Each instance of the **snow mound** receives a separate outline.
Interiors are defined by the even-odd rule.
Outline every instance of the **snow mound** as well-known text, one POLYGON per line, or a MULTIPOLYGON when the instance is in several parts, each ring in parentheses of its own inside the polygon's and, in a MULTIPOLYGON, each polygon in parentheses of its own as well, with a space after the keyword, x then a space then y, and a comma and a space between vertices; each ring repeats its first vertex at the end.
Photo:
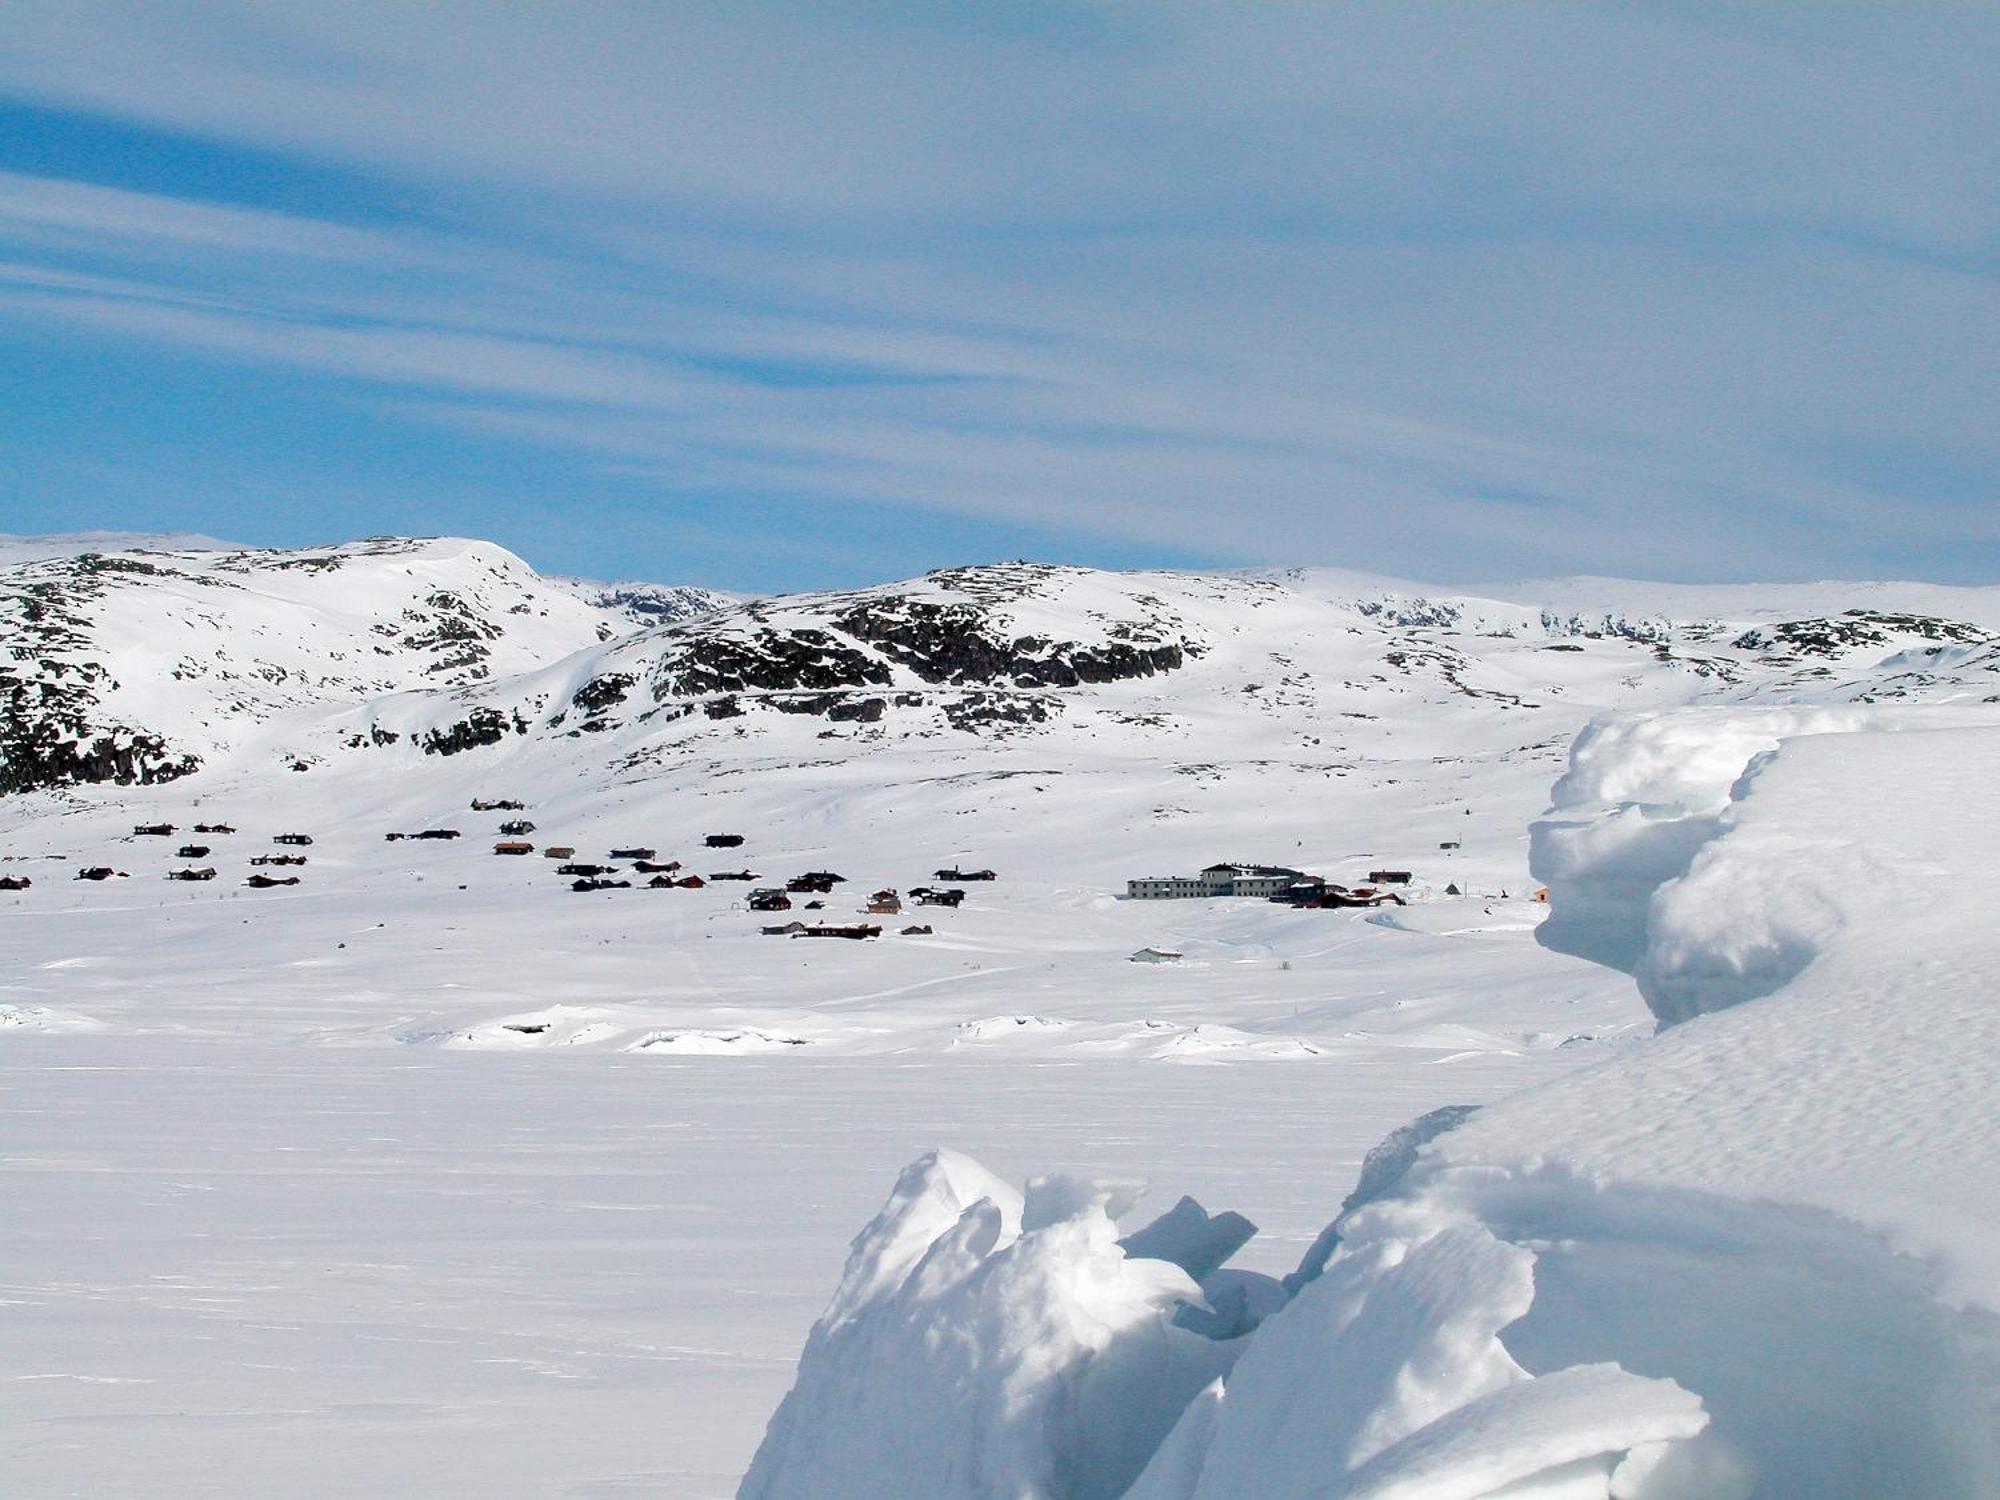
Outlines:
POLYGON ((1184 1406, 1229 1364, 1230 1349, 1173 1324, 1174 1313, 1201 1293, 1185 1271, 1167 1261, 1129 1256, 1120 1247, 1112 1216, 1130 1203, 1125 1191, 1065 1178, 1038 1179, 1021 1195, 967 1158, 939 1151, 907 1167, 884 1209, 854 1242, 840 1289, 808 1340, 794 1388, 780 1407, 739 1493, 746 1500, 877 1500, 883 1496, 1006 1496, 1024 1500, 1107 1500, 1124 1493, 1184 1406))
POLYGON ((1299 1037, 1260 1035, 1217 1023, 1200 1023, 1175 1033, 1151 1055, 1161 1060, 1180 1062, 1202 1062, 1243 1059, 1305 1060, 1326 1056, 1325 1050, 1299 1037))
POLYGON ((463 1050, 515 1050, 587 1044, 603 1040, 620 1029, 617 1019, 598 1008, 557 1005, 536 1011, 509 1016, 444 1036, 443 1046, 463 1050))
POLYGON ((1067 1030, 1076 1023, 1067 1020, 1030 1014, 991 1016, 963 1022, 957 1028, 953 1045, 1036 1036, 1046 1036, 1067 1030))
POLYGON ((781 1052, 810 1045, 808 1038, 751 1027, 735 1028, 693 1028, 653 1031, 630 1043, 623 1050, 636 1053, 693 1056, 728 1056, 781 1052))
MULTIPOLYGON (((1595 721, 1581 733, 1572 746, 1568 770, 1554 786, 1550 813, 1531 829, 1531 870, 1550 890, 1550 914, 1537 936, 1550 947, 1636 974, 1645 968, 1654 896, 1688 873, 1698 854, 1732 824, 1739 779, 1785 742, 1815 736, 1916 731, 1994 724, 1993 711, 1977 707, 1848 705, 1835 707, 1727 708, 1666 711, 1595 721)), ((1771 955, 1771 969, 1712 999, 1728 1005, 1783 983, 1804 951, 1797 943, 1771 955)), ((1842 880, 1863 873, 1846 859, 1842 880)), ((1677 1008, 1663 1020, 1685 1019, 1677 1008)))

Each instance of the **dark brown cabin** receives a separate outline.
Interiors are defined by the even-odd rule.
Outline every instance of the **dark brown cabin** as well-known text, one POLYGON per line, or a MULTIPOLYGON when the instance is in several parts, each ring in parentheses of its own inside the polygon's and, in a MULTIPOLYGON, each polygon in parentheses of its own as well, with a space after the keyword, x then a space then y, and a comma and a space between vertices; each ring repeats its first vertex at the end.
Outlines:
POLYGON ((178 850, 176 857, 186 859, 199 859, 207 856, 211 851, 210 846, 190 844, 181 846, 178 850))
POLYGON ((167 824, 136 825, 133 830, 134 836, 171 836, 176 830, 174 825, 167 824))
POLYGON ((953 868, 936 870, 934 878, 941 881, 994 881, 997 877, 993 870, 987 869, 968 871, 953 868))
POLYGON ((597 879, 585 878, 575 880, 570 888, 574 891, 584 892, 613 889, 631 889, 631 882, 622 880, 597 879))
POLYGON ((741 846, 745 841, 745 836, 738 834, 711 834, 706 836, 704 842, 707 848, 729 848, 741 846))
POLYGON ((584 862, 565 863, 558 868, 557 874, 589 878, 618 873, 617 867, 584 862))
POLYGON ((884 929, 878 924, 820 924, 806 926, 799 936, 861 940, 879 937, 884 929))
POLYGON ((656 863, 649 857, 635 860, 633 867, 636 872, 650 874, 676 872, 682 868, 682 862, 675 860, 656 863))
POLYGON ((25 876, 0 876, 0 891, 6 891, 17 892, 29 889, 32 884, 32 878, 25 876))
POLYGON ((506 821, 499 825, 498 831, 502 836, 515 837, 523 836, 533 833, 536 829, 536 825, 532 821, 524 820, 506 821))
POLYGON ((247 887, 255 889, 267 889, 288 886, 298 886, 301 882, 298 876, 275 877, 262 874, 252 874, 242 883, 247 887))
POLYGON ((677 880, 677 885, 683 889, 703 889, 706 883, 699 875, 688 875, 677 880))
POLYGON ((116 871, 110 867, 87 867, 78 870, 75 877, 80 880, 103 881, 117 876, 122 877, 123 873, 116 871))
POLYGON ((210 881, 216 878, 217 871, 210 867, 177 870, 168 872, 166 878, 175 881, 210 881))
POLYGON ((524 840, 502 840, 494 844, 492 852, 496 855, 520 856, 534 853, 534 844, 524 840))
POLYGON ((609 851, 608 857, 615 860, 642 861, 651 861, 655 856, 657 851, 653 848, 641 846, 634 846, 625 848, 615 848, 609 851))
POLYGON ((542 852, 544 857, 549 858, 567 860, 573 859, 576 850, 571 846, 560 846, 550 845, 543 848, 542 852))
POLYGON ((1367 879, 1372 885, 1408 885, 1413 877, 1412 872, 1400 870, 1376 870, 1369 872, 1367 879))
MULTIPOLYGON (((423 830, 411 836, 415 839, 433 841, 455 840, 461 836, 459 830, 448 828, 434 828, 423 830)), ((310 839, 304 841, 309 843, 310 839)))
POLYGON ((198 834, 217 835, 232 835, 237 831, 234 827, 224 824, 196 824, 193 831, 198 834))
POLYGON ((300 846, 311 845, 314 841, 311 835, 299 833, 284 833, 273 836, 273 842, 278 844, 300 846))

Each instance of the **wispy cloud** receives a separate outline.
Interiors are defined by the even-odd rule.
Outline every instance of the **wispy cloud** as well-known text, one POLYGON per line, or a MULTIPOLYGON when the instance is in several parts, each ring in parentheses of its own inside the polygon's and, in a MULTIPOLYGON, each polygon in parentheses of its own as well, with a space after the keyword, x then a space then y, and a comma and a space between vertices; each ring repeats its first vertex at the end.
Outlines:
POLYGON ((169 191, 0 171, 0 316, 88 343, 313 375, 385 419, 571 456, 581 493, 610 478, 702 503, 744 494, 1073 534, 1154 542, 1189 558, 1322 559, 1437 576, 1576 569, 1696 575, 1854 571, 1920 553, 1954 576, 2000 566, 1990 521, 2000 458, 1989 415, 2000 349, 1999 24, 1972 9, 1462 7, 594 7, 584 11, 359 2, 334 12, 241 2, 179 11, 77 0, 14 9, 0 91, 277 155, 341 164, 402 186, 409 213, 328 202, 314 215, 206 196, 195 173, 169 191))

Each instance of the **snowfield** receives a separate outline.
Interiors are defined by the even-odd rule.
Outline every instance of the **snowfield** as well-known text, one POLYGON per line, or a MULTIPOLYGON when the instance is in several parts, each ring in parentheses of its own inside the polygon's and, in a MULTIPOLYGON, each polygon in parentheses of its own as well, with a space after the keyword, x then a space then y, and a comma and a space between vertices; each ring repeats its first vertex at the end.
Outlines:
POLYGON ((11 1497, 368 1494, 1037 1497, 1991 1496, 1996 1379, 1990 919, 2000 593, 1889 584, 1691 591, 1587 579, 1462 595, 1317 570, 1230 577, 1009 566, 777 601, 547 579, 487 543, 383 540, 288 555, 91 537, 89 554, 22 542, 0 602, 11 684, 0 765, 30 788, 0 798, 0 915, 0 1491, 11 1497), (1240 900, 1126 901, 1123 883, 1222 859, 1277 862, 1357 885, 1375 868, 1411 870, 1405 906, 1318 912, 1240 900), (791 918, 846 923, 884 886, 907 903, 866 942, 765 935, 791 918), (816 869, 846 880, 778 915, 749 910, 746 893, 816 869), (906 904, 949 867, 995 869, 954 908, 906 904), (637 845, 707 884, 659 889, 614 849, 637 845), (631 887, 574 892, 567 862, 607 864, 631 887), (507 820, 535 852, 494 855, 507 820))

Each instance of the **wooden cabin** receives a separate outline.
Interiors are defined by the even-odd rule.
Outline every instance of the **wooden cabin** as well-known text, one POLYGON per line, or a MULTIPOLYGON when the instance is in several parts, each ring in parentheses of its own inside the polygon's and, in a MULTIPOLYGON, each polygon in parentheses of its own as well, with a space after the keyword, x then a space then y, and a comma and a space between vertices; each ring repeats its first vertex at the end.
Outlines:
POLYGON ((987 869, 968 871, 953 868, 934 871, 934 878, 941 881, 994 881, 997 877, 993 870, 987 869))
POLYGON ((75 878, 81 880, 102 881, 115 877, 123 878, 125 872, 119 872, 109 867, 87 867, 77 870, 75 878))
POLYGON ((206 857, 211 851, 210 846, 204 845, 189 844, 181 846, 178 850, 176 857, 184 859, 198 859, 206 857))
POLYGON ((795 920, 780 925, 764 926, 760 928, 761 935, 784 936, 793 936, 804 935, 808 930, 807 924, 801 921, 795 920))
POLYGON ((500 824, 498 830, 501 835, 509 837, 516 837, 525 836, 532 833, 536 830, 536 825, 532 821, 524 820, 511 820, 500 824))
MULTIPOLYGON (((411 836, 417 840, 434 841, 442 841, 455 840, 461 836, 460 830, 449 828, 433 828, 421 831, 411 836)), ((311 842, 309 838, 305 842, 311 842)))
POLYGON ((911 895, 918 904, 923 905, 957 908, 963 903, 966 893, 963 889, 940 889, 929 887, 919 887, 912 890, 911 895))
POLYGON ((0 891, 18 892, 29 889, 32 884, 32 878, 25 876, 0 876, 0 891))
POLYGON ((574 859, 575 849, 571 846, 563 846, 552 845, 543 847, 542 853, 545 858, 569 860, 574 859))
POLYGON ((763 877, 758 873, 747 869, 737 871, 714 872, 707 878, 711 881, 751 882, 763 877))
POLYGON ((713 848, 729 848, 741 846, 745 841, 745 836, 738 834, 710 834, 705 837, 704 842, 706 847, 713 848))
POLYGON ((787 890, 796 893, 811 893, 830 894, 835 884, 844 883, 845 878, 831 871, 812 871, 793 878, 787 882, 787 890))
POLYGON ((210 881, 216 878, 217 871, 211 867, 205 867, 168 871, 166 879, 177 881, 210 881))
POLYGON ((471 810, 479 812, 496 811, 518 811, 525 810, 525 803, 514 799, 504 799, 492 800, 473 798, 470 804, 471 810))
POLYGON ((579 878, 572 883, 571 890, 579 892, 585 892, 612 889, 631 889, 631 882, 623 880, 614 880, 598 878, 579 878))
POLYGON ((892 889, 884 889, 871 894, 867 902, 865 910, 869 915, 896 915, 902 912, 902 903, 897 892, 892 889))
POLYGON ((1376 870, 1369 872, 1367 879, 1371 885, 1408 885, 1413 878, 1412 872, 1403 870, 1376 870))
POLYGON ((492 852, 496 855, 522 856, 534 853, 534 844, 524 840, 502 840, 494 844, 492 852))
POLYGON ((237 831, 234 827, 224 824, 196 824, 193 831, 198 834, 217 835, 232 835, 237 831))
POLYGON ((299 833, 282 833, 272 837, 275 844, 301 846, 311 845, 314 841, 311 835, 299 833))
POLYGON ((699 875, 689 875, 679 878, 676 883, 679 888, 686 889, 700 889, 705 887, 706 883, 699 875))
POLYGON ((817 924, 804 926, 797 936, 824 938, 838 938, 861 940, 879 937, 884 929, 878 924, 817 924))
POLYGON ((266 854, 252 857, 249 863, 253 866, 294 866, 306 864, 308 856, 281 854, 266 854))
POLYGON ((562 865, 558 869, 557 874, 581 877, 593 877, 617 873, 617 867, 586 862, 575 862, 562 865))
POLYGON ((657 851, 653 848, 640 846, 614 848, 609 851, 608 857, 615 860, 648 861, 654 859, 657 851))
POLYGON ((134 836, 171 836, 176 830, 173 824, 149 824, 135 826, 133 830, 134 836))
POLYGON ((933 935, 933 928, 927 924, 905 926, 900 931, 900 935, 911 936, 933 935))
POLYGON ((296 886, 300 884, 300 876, 275 877, 262 874, 252 874, 242 883, 247 887, 255 889, 266 889, 285 886, 296 886))
POLYGON ((634 860, 633 868, 639 873, 664 873, 669 874, 679 871, 682 867, 682 862, 675 860, 656 863, 649 858, 634 860))
POLYGON ((771 888, 750 891, 746 904, 750 910, 759 912, 776 911, 788 911, 792 909, 793 904, 788 894, 781 889, 771 888))

